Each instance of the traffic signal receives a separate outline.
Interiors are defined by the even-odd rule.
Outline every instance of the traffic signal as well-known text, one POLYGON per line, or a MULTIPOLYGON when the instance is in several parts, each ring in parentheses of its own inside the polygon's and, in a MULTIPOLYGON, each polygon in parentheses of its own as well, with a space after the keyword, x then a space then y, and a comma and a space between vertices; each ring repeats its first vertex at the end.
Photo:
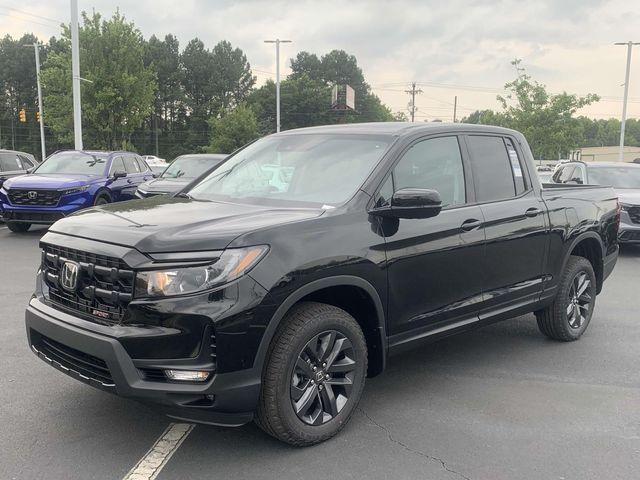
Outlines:
POLYGON ((36 118, 37 122, 40 122, 40 113, 38 110, 36 113, 36 118))
POLYGON ((24 108, 19 111, 19 121, 22 123, 27 123, 26 112, 24 108))

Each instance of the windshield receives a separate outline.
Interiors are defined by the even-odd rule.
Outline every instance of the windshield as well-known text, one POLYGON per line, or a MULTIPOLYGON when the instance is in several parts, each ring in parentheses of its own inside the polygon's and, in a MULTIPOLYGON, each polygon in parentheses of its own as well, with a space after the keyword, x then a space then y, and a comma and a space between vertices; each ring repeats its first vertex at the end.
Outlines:
POLYGON ((106 160, 104 157, 82 152, 60 152, 52 155, 34 171, 41 174, 77 174, 100 175, 105 175, 106 160))
POLYGON ((216 165, 221 160, 216 160, 209 157, 182 156, 175 159, 162 174, 160 178, 173 179, 193 179, 199 176, 208 169, 216 165))
POLYGON ((302 206, 307 204, 334 205, 343 203, 351 198, 381 158, 392 140, 390 136, 354 135, 301 134, 264 138, 243 149, 191 189, 189 193, 194 199, 239 201, 262 204, 298 204, 302 206))
POLYGON ((591 184, 606 185, 621 189, 640 189, 640 167, 636 168, 628 166, 613 166, 611 167, 593 167, 589 169, 589 183, 591 184))

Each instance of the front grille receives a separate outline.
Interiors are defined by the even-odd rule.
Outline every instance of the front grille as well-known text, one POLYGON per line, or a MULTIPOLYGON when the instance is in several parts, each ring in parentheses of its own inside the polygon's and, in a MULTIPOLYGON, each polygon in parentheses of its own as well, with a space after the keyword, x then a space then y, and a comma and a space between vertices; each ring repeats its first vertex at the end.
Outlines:
POLYGON ((97 386, 111 388, 115 386, 111 373, 105 361, 101 359, 72 348, 31 330, 32 347, 36 354, 59 369, 86 382, 91 384, 95 382, 97 386))
POLYGON ((40 212, 31 212, 9 211, 4 211, 4 219, 7 221, 15 221, 33 223, 37 223, 50 224, 55 222, 60 219, 64 218, 64 214, 59 212, 44 213, 40 212))
POLYGON ((640 241, 640 231, 624 231, 619 235, 619 240, 625 242, 636 242, 640 241))
POLYGON ((631 207, 628 207, 627 210, 629 216, 632 222, 636 224, 640 224, 640 206, 635 206, 631 207))
POLYGON ((62 192, 57 190, 21 189, 9 189, 8 192, 9 201, 14 205, 27 206, 57 206, 61 196, 62 192))
POLYGON ((42 272, 44 281, 49 288, 48 299, 52 306, 61 310, 79 314, 93 322, 111 325, 121 322, 124 318, 127 306, 133 297, 134 279, 134 272, 120 259, 47 244, 43 244, 42 259, 42 272), (64 289, 60 282, 60 275, 62 267, 66 261, 76 262, 79 266, 77 278, 77 287, 71 291, 64 289))

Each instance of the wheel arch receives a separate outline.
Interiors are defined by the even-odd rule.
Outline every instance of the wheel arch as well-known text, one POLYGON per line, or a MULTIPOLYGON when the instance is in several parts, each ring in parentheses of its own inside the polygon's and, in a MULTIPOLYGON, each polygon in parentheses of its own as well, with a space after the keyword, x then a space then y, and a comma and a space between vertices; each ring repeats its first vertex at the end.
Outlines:
POLYGON ((361 326, 366 339, 369 358, 369 365, 368 376, 374 376, 380 374, 386 366, 387 348, 387 341, 384 309, 383 304, 377 291, 370 283, 361 277, 342 275, 315 280, 301 287, 289 295, 280 305, 272 317, 266 329, 257 352, 254 365, 260 368, 264 367, 269 347, 272 342, 278 328, 284 318, 293 306, 303 301, 315 301, 329 304, 339 307, 351 314, 361 326), (348 294, 360 294, 354 298, 348 294))
POLYGON ((107 197, 110 203, 113 201, 113 197, 109 189, 104 186, 102 186, 98 188, 93 197, 93 201, 94 205, 95 203, 100 197, 107 197))
POLYGON ((604 267, 603 260, 605 255, 603 242, 599 235, 594 232, 584 232, 573 239, 568 248, 562 266, 562 272, 566 267, 567 263, 572 255, 579 256, 587 259, 591 264, 594 270, 596 276, 597 290, 598 295, 601 292, 604 279, 604 267))

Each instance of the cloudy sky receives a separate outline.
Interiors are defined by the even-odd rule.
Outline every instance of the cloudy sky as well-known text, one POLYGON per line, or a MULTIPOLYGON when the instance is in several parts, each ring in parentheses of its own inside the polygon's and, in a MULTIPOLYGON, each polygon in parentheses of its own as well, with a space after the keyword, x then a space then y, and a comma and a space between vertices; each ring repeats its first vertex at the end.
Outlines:
MULTIPOLYGON (((282 66, 301 49, 320 54, 335 49, 343 49, 356 56, 371 87, 393 111, 407 110, 408 95, 403 92, 411 81, 420 82, 423 92, 417 100, 419 120, 452 119, 454 95, 458 97, 458 117, 480 108, 498 108, 495 97, 505 83, 515 77, 515 71, 509 62, 514 58, 521 58, 529 73, 553 92, 596 93, 603 97, 602 101, 584 110, 584 114, 594 117, 619 117, 621 113, 626 49, 612 43, 631 40, 640 41, 640 0, 562 0, 390 1, 224 0, 121 0, 116 2, 100 0, 78 0, 80 9, 110 15, 117 7, 140 28, 144 36, 175 34, 183 45, 197 35, 209 47, 225 38, 244 50, 260 82, 275 75, 274 46, 264 45, 263 40, 277 37, 291 39, 295 43, 282 47, 282 66)), ((55 21, 69 22, 69 0, 0 0, 0 34, 20 35, 25 32, 32 32, 45 39, 60 32, 55 21)), ((640 117, 640 45, 632 62, 629 116, 640 117)))

